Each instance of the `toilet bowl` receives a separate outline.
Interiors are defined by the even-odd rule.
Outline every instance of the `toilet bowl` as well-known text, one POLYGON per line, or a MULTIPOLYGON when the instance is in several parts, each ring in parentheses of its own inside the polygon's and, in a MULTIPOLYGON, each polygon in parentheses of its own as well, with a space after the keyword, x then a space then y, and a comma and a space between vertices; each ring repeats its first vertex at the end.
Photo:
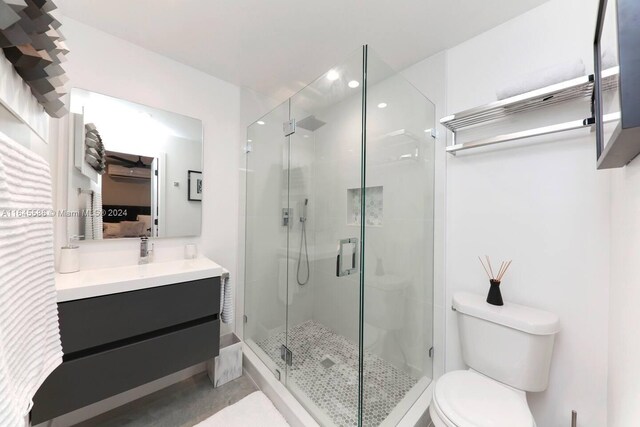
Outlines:
POLYGON ((504 306, 489 305, 482 296, 466 293, 455 293, 452 307, 457 313, 458 327, 463 359, 470 369, 447 372, 436 381, 429 411, 434 427, 535 427, 536 423, 527 404, 526 392, 540 392, 547 388, 554 339, 559 330, 559 318, 555 314, 507 302, 504 306))
POLYGON ((528 406, 525 393, 502 384, 472 370, 450 371, 437 381, 429 410, 432 421, 435 427, 537 427, 528 406))

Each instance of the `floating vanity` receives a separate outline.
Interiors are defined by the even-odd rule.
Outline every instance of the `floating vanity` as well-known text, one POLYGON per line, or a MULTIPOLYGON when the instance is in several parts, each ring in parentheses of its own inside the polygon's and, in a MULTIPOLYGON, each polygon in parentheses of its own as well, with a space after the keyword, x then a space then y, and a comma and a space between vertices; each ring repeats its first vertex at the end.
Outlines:
POLYGON ((54 371, 40 388, 34 399, 31 422, 35 425, 215 357, 219 354, 220 304, 220 278, 223 268, 206 258, 197 259, 82 271, 75 273, 56 276, 60 328, 64 355, 63 364, 54 371))

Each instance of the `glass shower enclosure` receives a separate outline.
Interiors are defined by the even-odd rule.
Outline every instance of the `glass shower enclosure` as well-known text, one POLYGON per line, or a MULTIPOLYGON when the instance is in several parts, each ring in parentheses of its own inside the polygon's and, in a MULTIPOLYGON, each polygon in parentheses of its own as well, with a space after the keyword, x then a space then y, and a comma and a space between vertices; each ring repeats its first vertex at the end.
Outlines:
POLYGON ((430 101, 365 47, 248 127, 246 152, 245 307, 244 339, 248 345, 322 426, 395 425, 430 383, 432 377, 434 204, 435 108, 430 101))

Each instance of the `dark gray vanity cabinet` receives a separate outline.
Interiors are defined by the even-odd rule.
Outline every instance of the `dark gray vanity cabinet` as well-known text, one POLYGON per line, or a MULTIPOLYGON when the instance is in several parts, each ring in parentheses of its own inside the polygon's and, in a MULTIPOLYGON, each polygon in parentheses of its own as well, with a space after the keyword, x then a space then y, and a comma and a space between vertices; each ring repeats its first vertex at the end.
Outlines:
POLYGON ((32 413, 32 424, 37 424, 215 357, 219 351, 219 341, 220 277, 214 277, 188 282, 65 302, 58 304, 64 362, 47 379, 35 395, 32 413))

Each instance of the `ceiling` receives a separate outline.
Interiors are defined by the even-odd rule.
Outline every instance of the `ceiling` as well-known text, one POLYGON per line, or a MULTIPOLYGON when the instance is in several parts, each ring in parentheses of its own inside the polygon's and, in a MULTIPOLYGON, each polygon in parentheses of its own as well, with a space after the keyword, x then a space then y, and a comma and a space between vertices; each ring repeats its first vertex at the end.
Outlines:
POLYGON ((59 0, 57 4, 64 15, 238 85, 247 87, 276 99, 284 99, 345 58, 365 43, 397 71, 445 49, 451 47, 547 1, 545 0, 246 0, 59 0))

